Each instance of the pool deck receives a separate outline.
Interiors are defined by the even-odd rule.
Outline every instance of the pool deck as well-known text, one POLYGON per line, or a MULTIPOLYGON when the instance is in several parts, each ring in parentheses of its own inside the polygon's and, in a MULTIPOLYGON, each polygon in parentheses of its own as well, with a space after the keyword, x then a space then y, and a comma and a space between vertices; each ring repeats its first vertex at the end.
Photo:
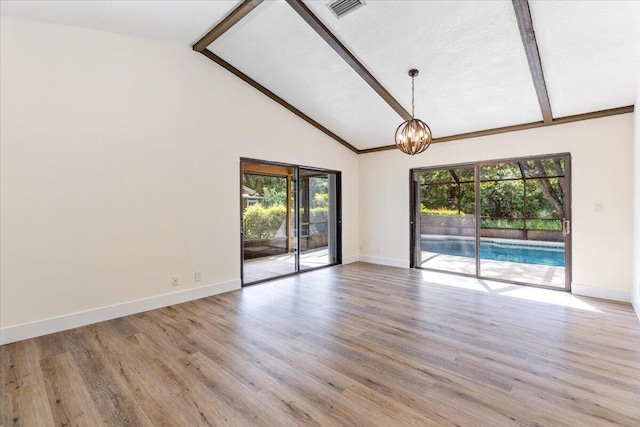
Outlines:
MULTIPOLYGON (((561 267, 480 259, 481 277, 494 278, 536 285, 553 287, 561 289, 565 289, 565 268, 561 267)), ((421 267, 449 272, 475 275, 475 259, 471 258, 452 255, 441 254, 422 250, 421 267)))

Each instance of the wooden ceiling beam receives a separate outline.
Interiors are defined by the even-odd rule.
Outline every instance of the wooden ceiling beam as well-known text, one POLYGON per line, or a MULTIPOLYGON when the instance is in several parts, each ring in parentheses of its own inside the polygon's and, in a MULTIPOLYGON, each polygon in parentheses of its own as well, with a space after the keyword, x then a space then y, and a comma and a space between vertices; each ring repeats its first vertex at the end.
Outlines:
POLYGON ((287 2, 324 41, 370 86, 403 120, 411 120, 411 115, 386 89, 366 68, 310 10, 301 0, 287 0, 287 2))
MULTIPOLYGON (((529 129, 544 127, 575 122, 580 121, 593 119, 634 112, 634 105, 605 110, 558 118, 548 122, 536 122, 483 130, 448 136, 434 139, 431 143, 439 143, 457 140, 474 138, 478 137, 498 134, 529 129)), ((390 145, 359 150, 359 154, 364 154, 397 149, 395 145, 390 145)))
POLYGON ((553 117, 548 94, 537 43, 531 17, 528 0, 512 0, 513 5, 529 66, 538 99, 544 122, 549 123, 553 121, 553 117))
POLYGON ((262 93, 307 122, 352 151, 357 154, 361 151, 359 150, 337 135, 281 98, 227 62, 207 49, 202 52, 202 54, 211 60, 224 68, 262 93))
POLYGON ((211 60, 224 68, 268 97, 332 138, 353 152, 359 155, 359 150, 352 145, 293 106, 224 60, 207 49, 214 41, 245 17, 263 2, 263 0, 244 0, 241 4, 197 42, 193 46, 193 50, 202 54, 211 60))
POLYGON ((217 25, 206 34, 206 35, 193 45, 193 50, 201 53, 213 42, 262 3, 263 0, 245 0, 217 25))

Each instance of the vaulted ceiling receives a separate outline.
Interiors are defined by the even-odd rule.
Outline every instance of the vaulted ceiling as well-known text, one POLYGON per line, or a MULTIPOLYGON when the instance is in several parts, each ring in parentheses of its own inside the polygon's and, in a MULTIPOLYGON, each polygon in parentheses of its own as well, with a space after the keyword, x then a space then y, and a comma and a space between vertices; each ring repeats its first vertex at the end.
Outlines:
POLYGON ((365 5, 338 19, 327 6, 328 1, 246 1, 1 1, 2 14, 154 38, 191 46, 356 152, 368 152, 392 147, 394 130, 411 112, 411 80, 406 73, 413 67, 421 71, 415 82, 415 114, 430 126, 437 141, 539 126, 633 111, 640 66, 640 1, 399 1, 367 0, 365 5))

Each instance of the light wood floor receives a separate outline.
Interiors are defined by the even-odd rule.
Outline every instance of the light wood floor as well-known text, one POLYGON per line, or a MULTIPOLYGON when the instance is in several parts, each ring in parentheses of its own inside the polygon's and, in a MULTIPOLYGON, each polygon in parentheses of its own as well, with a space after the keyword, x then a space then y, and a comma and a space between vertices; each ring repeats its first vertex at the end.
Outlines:
POLYGON ((510 297, 488 286, 485 292, 425 282, 423 272, 361 263, 324 269, 238 291, 1 347, 2 420, 5 426, 87 425, 141 426, 250 425, 331 425, 413 426, 440 425, 479 426, 524 425, 567 426, 640 426, 640 325, 629 305, 582 298, 576 308, 510 297))

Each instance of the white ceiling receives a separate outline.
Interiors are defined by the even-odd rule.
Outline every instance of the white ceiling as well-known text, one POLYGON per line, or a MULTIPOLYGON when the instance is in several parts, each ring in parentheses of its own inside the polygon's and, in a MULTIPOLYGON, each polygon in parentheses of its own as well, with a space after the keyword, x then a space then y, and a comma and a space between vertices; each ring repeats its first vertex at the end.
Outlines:
MULTIPOLYGON (((407 74, 410 68, 417 68, 421 73, 416 79, 416 116, 429 123, 435 138, 473 131, 531 122, 540 121, 542 117, 511 2, 481 1, 402 1, 369 1, 365 6, 337 20, 323 2, 308 2, 309 7, 403 106, 410 111, 411 105, 411 81, 407 74)), ((393 132, 388 132, 382 145, 392 144, 393 132)))
POLYGON ((265 2, 211 45, 210 50, 315 120, 358 148, 369 148, 388 144, 389 129, 394 131, 400 121, 397 114, 349 66, 346 62, 305 23, 289 5, 283 2, 265 2))
POLYGON ((530 7, 554 118, 613 108, 634 104, 639 72, 638 42, 640 38, 640 1, 613 2, 581 1, 531 1, 530 7))
MULTIPOLYGON (((369 0, 365 6, 338 20, 329 11, 325 1, 304 1, 312 11, 407 110, 411 109, 411 82, 406 71, 417 67, 421 73, 416 79, 416 116, 426 121, 437 137, 543 120, 541 114, 511 1, 425 1, 369 0)), ((210 50, 359 149, 390 145, 395 128, 402 120, 284 1, 266 1, 210 46, 210 50)), ((531 14, 554 118, 634 104, 640 65, 640 1, 566 1, 530 0, 531 14)), ((239 4, 240 0, 194 1, 27 1, 0 0, 0 14, 158 39, 191 46, 239 4)))
POLYGON ((189 0, 179 1, 164 0, 160 1, 116 0, 41 0, 37 1, 29 0, 0 0, 0 14, 54 23, 157 39, 187 45, 192 45, 231 12, 241 1, 237 0, 193 1, 189 0))

